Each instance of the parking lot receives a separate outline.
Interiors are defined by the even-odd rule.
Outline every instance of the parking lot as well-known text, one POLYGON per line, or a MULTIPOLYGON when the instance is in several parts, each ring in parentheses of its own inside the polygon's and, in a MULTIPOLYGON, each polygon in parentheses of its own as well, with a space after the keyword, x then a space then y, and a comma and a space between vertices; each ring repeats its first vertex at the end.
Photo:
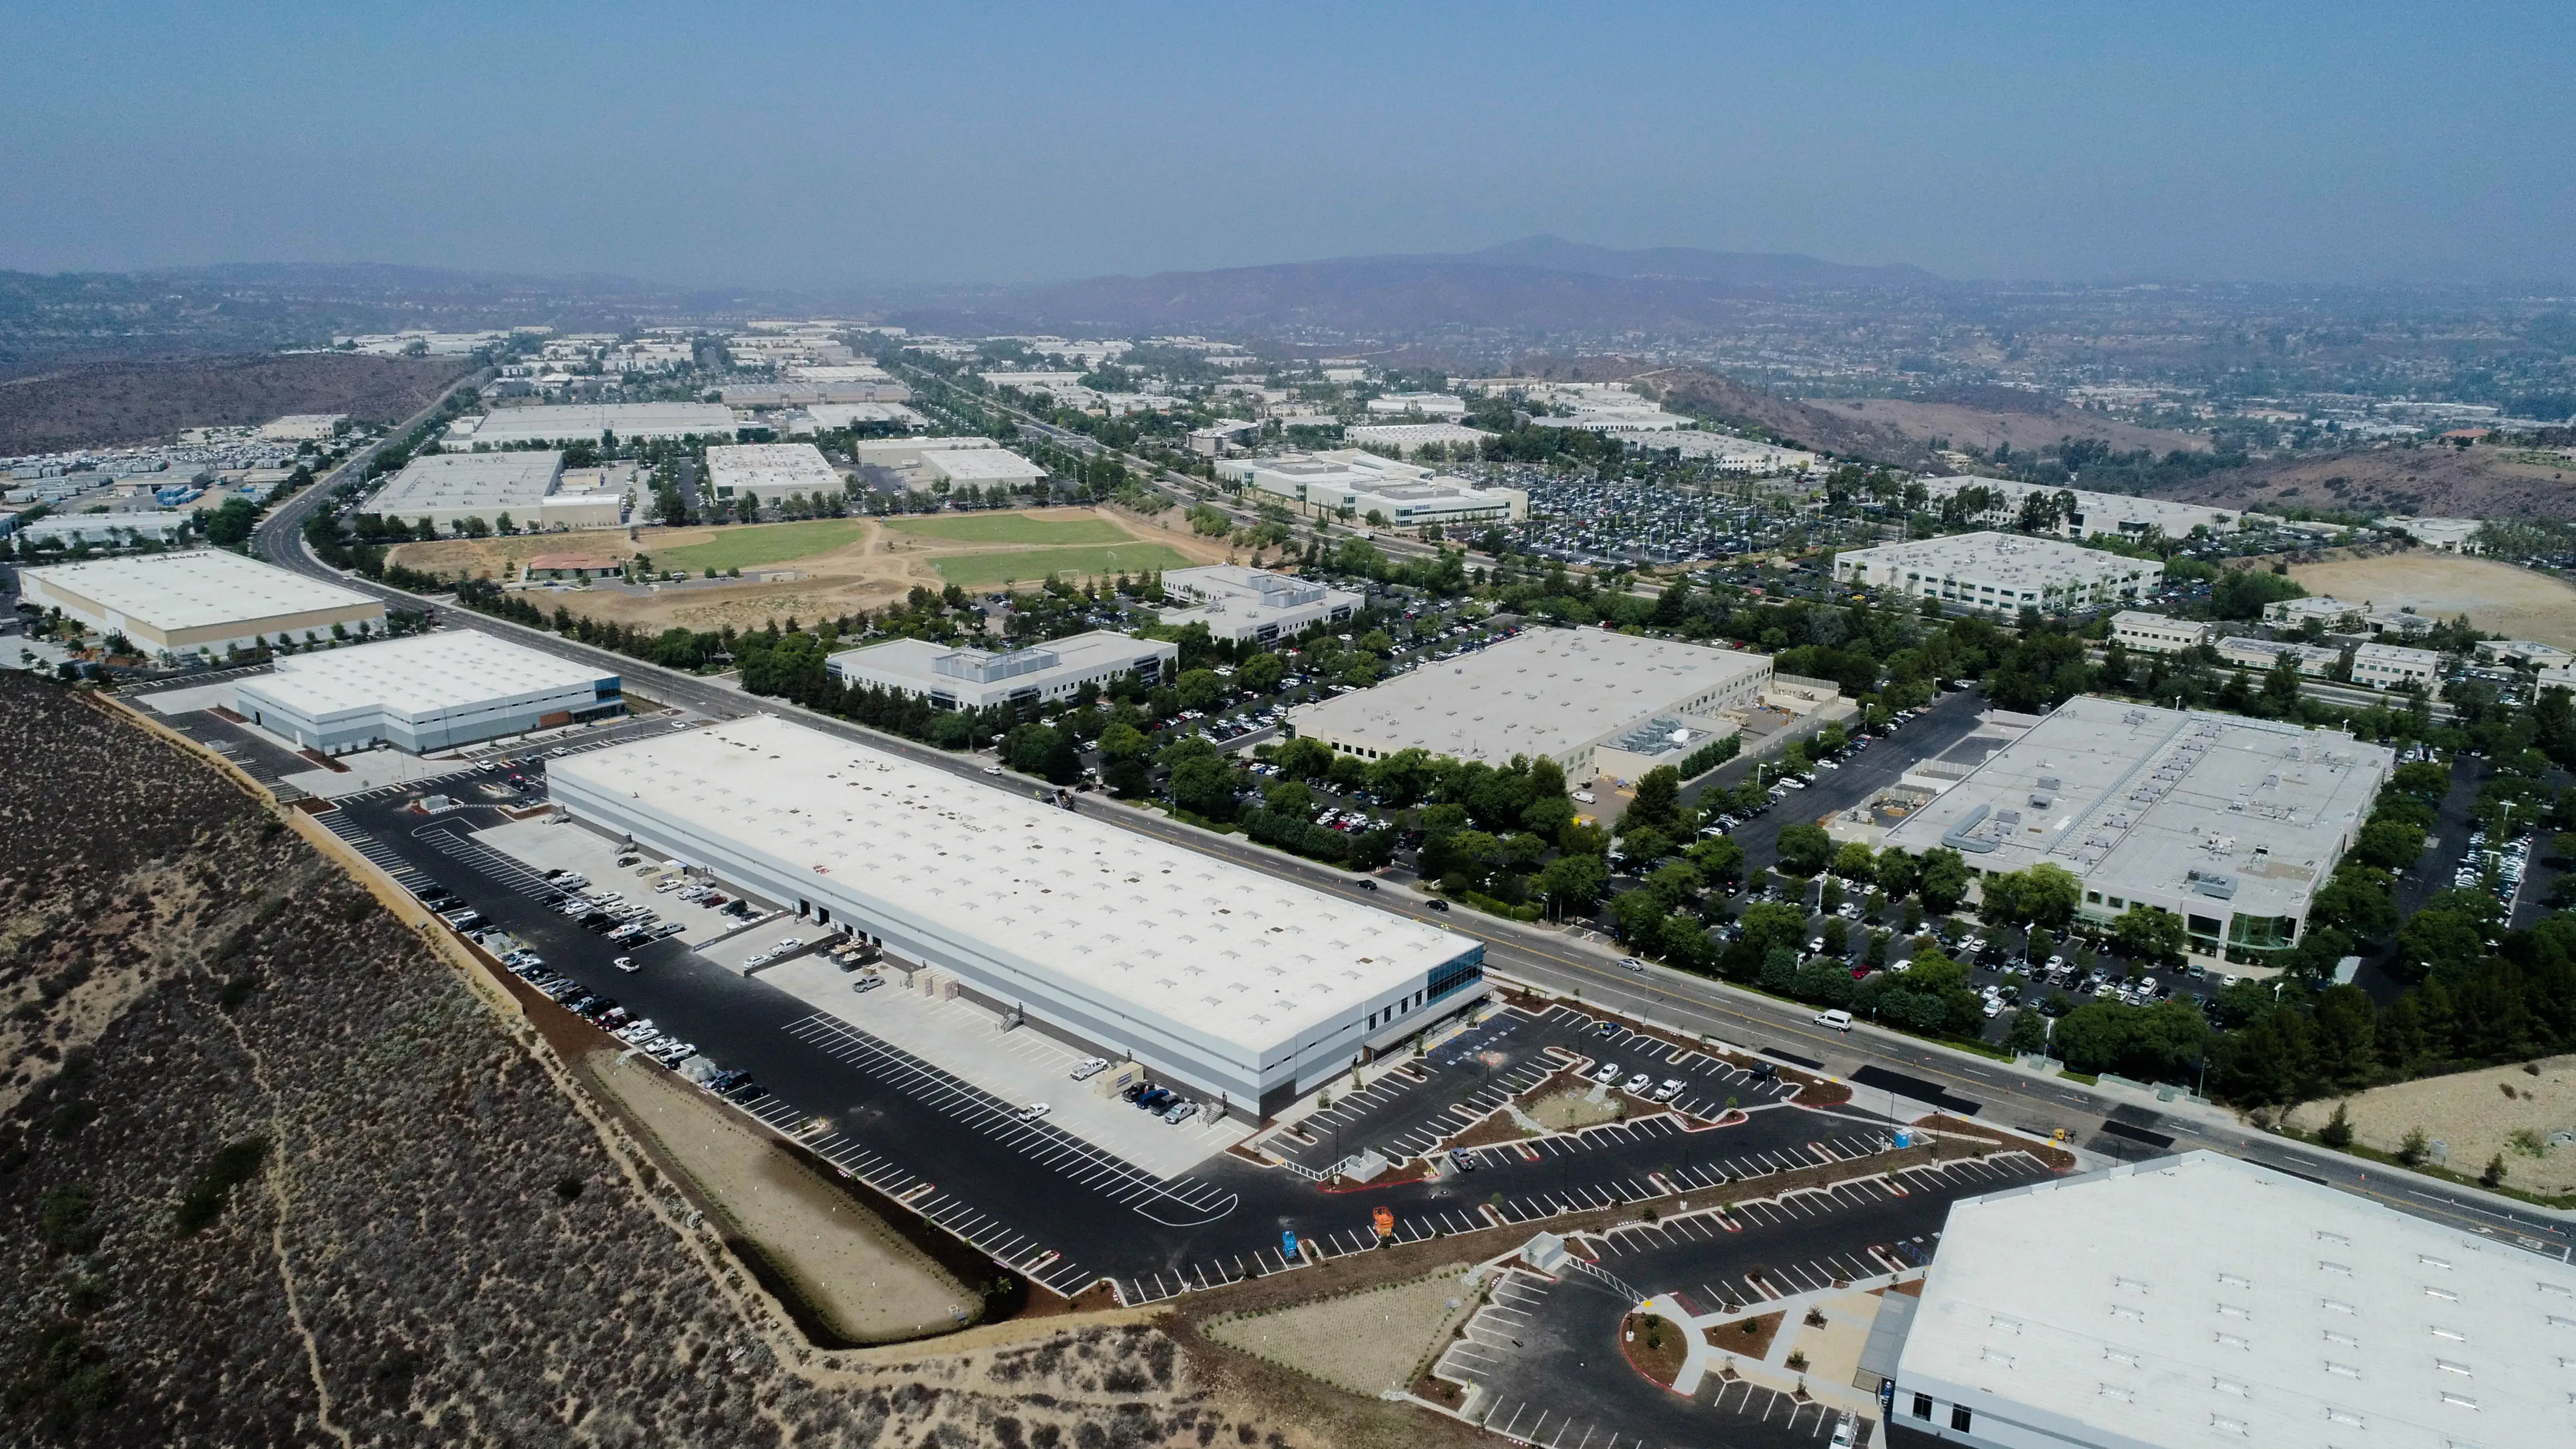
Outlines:
MULTIPOLYGON (((1831 1436, 1835 1414, 1826 1404, 1712 1372, 1687 1399, 1629 1369, 1617 1337, 1635 1302, 1604 1279, 1572 1268, 1552 1279, 1516 1268, 1435 1368, 1436 1375, 1477 1392, 1468 1410, 1486 1428, 1506 1438, 1548 1446, 1642 1442, 1811 1447, 1831 1436)), ((1950 1203, 2038 1179, 2047 1171, 2029 1156, 2006 1154, 1983 1160, 1964 1160, 1741 1205, 1732 1214, 1696 1213, 1627 1227, 1587 1240, 1609 1276, 1644 1296, 1674 1294, 1695 1313, 1744 1308, 1929 1263, 1950 1203)))

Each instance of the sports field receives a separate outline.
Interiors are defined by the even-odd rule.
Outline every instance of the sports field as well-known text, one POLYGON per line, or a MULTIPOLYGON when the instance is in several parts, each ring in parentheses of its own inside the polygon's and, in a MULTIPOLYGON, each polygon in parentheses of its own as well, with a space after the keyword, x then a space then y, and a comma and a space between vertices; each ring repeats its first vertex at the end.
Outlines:
POLYGON ((654 552, 651 556, 656 567, 682 569, 694 574, 711 567, 721 573, 729 569, 755 567, 815 556, 839 549, 858 539, 867 525, 863 519, 822 519, 809 521, 759 525, 740 525, 723 528, 710 541, 654 552))
POLYGON ((1189 567, 1191 560, 1172 546, 1158 543, 1133 542, 1116 546, 1068 547, 939 555, 929 560, 945 581, 965 587, 984 587, 1004 582, 1035 583, 1051 573, 1077 578, 1189 567))
POLYGON ((1124 541, 1131 536, 1115 524, 1100 518, 1037 518, 1016 512, 891 519, 886 526, 895 531, 914 536, 969 543, 1048 545, 1110 544, 1124 541))

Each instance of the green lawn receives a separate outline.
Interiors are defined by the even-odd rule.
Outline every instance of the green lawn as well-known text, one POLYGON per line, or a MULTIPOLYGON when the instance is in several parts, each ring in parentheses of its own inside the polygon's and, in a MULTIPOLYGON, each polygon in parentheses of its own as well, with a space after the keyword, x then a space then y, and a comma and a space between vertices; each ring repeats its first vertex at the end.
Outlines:
POLYGON ((1189 559, 1173 547, 1158 543, 1130 543, 1117 546, 1055 548, 1010 552, 972 553, 934 557, 930 560, 945 580, 963 587, 985 587, 1007 581, 1034 585, 1051 572, 1074 578, 1189 567, 1189 559))
POLYGON ((1099 519, 1044 520, 1015 513, 988 513, 888 520, 888 528, 908 534, 963 542, 1048 545, 1105 544, 1125 541, 1130 535, 1110 522, 1099 519))
POLYGON ((856 519, 822 519, 809 521, 762 525, 726 526, 709 542, 652 552, 650 556, 656 567, 686 570, 693 575, 711 567, 721 573, 729 569, 755 567, 819 555, 845 546, 859 538, 865 523, 856 519))

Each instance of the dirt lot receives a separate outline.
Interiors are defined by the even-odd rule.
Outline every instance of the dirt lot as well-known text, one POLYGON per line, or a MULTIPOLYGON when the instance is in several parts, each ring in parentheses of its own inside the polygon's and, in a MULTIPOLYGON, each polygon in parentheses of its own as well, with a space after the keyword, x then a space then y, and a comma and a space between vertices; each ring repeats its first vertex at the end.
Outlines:
POLYGON ((2293 567, 2291 577, 2310 592, 2385 608, 2413 607, 2417 613, 2446 620, 2464 613, 2484 631, 2576 648, 2576 587, 2541 574, 2486 559, 2415 549, 2403 553, 2293 567))
MULTIPOLYGON (((2381 1151, 2398 1152, 2408 1131, 2421 1128, 2429 1139, 2447 1144, 2447 1169, 2474 1175, 2498 1152, 2504 1155, 2507 1185, 2528 1192, 2552 1196, 2576 1193, 2576 1146, 2547 1147, 2550 1132, 2576 1129, 2576 1056, 2564 1056, 2521 1066, 2502 1067, 2432 1078, 2370 1090, 2345 1100, 2356 1142, 2381 1151), (2526 1134, 2518 1148, 2515 1134, 2526 1134)), ((2290 1114, 2288 1124, 2311 1133, 2329 1122, 2337 1102, 2330 1100, 2304 1104, 2290 1114)))
POLYGON ((672 1163, 690 1176, 703 1198, 721 1204, 734 1230, 758 1249, 842 1338, 859 1343, 905 1340, 948 1330, 973 1300, 965 1287, 744 1123, 668 1071, 618 1060, 618 1053, 594 1052, 584 1064, 589 1080, 616 1097, 672 1163))
POLYGON ((1526 1108, 1528 1115, 1551 1130, 1570 1131, 1623 1119, 1626 1114, 1626 1097, 1615 1091, 1608 1093, 1604 1101, 1591 1101, 1591 1088, 1570 1086, 1535 1099, 1526 1108))
POLYGON ((1975 407, 1959 403, 1880 399, 1805 399, 1805 405, 1881 425, 1918 440, 1947 439, 1950 446, 1990 450, 2006 442, 2017 450, 2034 450, 2065 438, 2099 438, 2121 452, 2146 448, 2160 455, 2176 449, 2205 450, 2208 440, 2188 433, 2142 427, 2062 405, 2045 411, 2018 411, 1975 407))
POLYGON ((1408 1384, 1418 1364, 1474 1306, 1479 1292, 1461 1282, 1469 1264, 1452 1263, 1414 1280, 1258 1314, 1209 1322, 1201 1327, 1207 1338, 1283 1365, 1355 1393, 1371 1395, 1408 1384))
MULTIPOLYGON (((1116 530, 1120 536, 1167 545, 1189 563, 1225 562, 1227 544, 1194 536, 1175 512, 1151 519, 1107 506, 972 515, 995 534, 983 539, 929 536, 870 520, 861 523, 856 537, 812 554, 789 553, 756 570, 762 577, 642 589, 603 585, 539 595, 544 608, 560 605, 581 616, 660 629, 679 626, 700 630, 757 627, 772 619, 809 621, 884 607, 917 586, 940 589, 949 581, 940 564, 975 580, 1020 576, 993 563, 1014 554, 1044 553, 1044 545, 994 542, 1014 531, 1003 519, 1116 530)), ((790 523, 677 529, 652 527, 616 532, 403 544, 390 551, 388 562, 447 575, 462 570, 499 577, 530 555, 573 551, 621 559, 640 551, 656 561, 690 557, 682 551, 720 542, 742 549, 764 534, 846 537, 846 529, 827 534, 804 524, 790 523)), ((1031 531, 1027 536, 1062 536, 1060 528, 1031 531)), ((1035 583, 1043 568, 1030 571, 1021 582, 1035 583)))
POLYGON ((263 423, 287 413, 350 413, 357 422, 394 423, 427 403, 468 366, 464 359, 392 359, 325 354, 273 355, 109 360, 70 365, 0 382, 0 455, 143 442, 167 438, 186 427, 263 423))
POLYGON ((2566 518, 2576 479, 2576 464, 2534 462, 2494 448, 2387 447, 2334 455, 2288 459, 2209 473, 2163 495, 2182 501, 2258 509, 2294 504, 2365 514, 2388 513, 2480 518, 2566 518))

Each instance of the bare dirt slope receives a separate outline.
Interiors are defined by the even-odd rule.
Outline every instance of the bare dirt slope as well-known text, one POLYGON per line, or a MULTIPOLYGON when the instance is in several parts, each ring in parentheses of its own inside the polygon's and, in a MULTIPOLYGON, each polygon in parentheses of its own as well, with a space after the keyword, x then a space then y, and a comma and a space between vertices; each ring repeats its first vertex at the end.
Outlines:
POLYGON ((2576 1146, 2549 1144, 2552 1132, 2576 1132, 2576 1057, 2558 1057, 2531 1063, 2439 1076, 2365 1091, 2344 1100, 2305 1103, 2288 1115, 2289 1123, 2310 1133, 2322 1128, 2341 1104, 2358 1143, 2396 1153, 2412 1130, 2444 1144, 2445 1165, 2455 1172, 2479 1173, 2494 1156, 2502 1155, 2509 1185, 2544 1195, 2576 1194, 2576 1146))
MULTIPOLYGON (((2142 427, 2064 405, 2030 393, 2028 404, 2009 407, 1982 406, 1962 401, 1921 401, 1898 399, 1806 399, 1803 404, 1837 416, 1877 424, 1924 444, 1946 439, 1947 446, 1991 451, 2003 443, 2017 450, 2032 450, 2067 439, 2098 439, 2123 452, 2145 449, 2159 455, 2175 450, 2206 450, 2208 440, 2185 432, 2142 427)), ((1990 389, 1989 393, 2009 393, 2007 389, 1990 389)))
POLYGON ((0 675, 0 756, 45 768, 0 770, 0 975, 22 1028, 9 1042, 12 1103, 0 1132, 0 1442, 157 1446, 311 1445, 1308 1445, 1361 1441, 1336 1423, 1385 1419, 1387 1406, 1350 1398, 1310 1417, 1255 1366, 1211 1361, 1128 1313, 993 1325, 956 1341, 835 1353, 809 1352, 664 1184, 567 1096, 530 1039, 376 902, 214 769, 46 681, 0 675), (83 994, 115 972, 145 978, 107 1003, 83 994))
POLYGON ((2373 515, 2385 513, 2474 518, 2565 519, 2576 509, 2576 463, 2545 464, 2519 460, 2496 448, 2392 447, 2263 463, 2206 474, 2164 494, 2182 501, 2258 509, 2292 505, 2373 515))
POLYGON ((391 359, 320 353, 122 360, 79 363, 0 381, 0 455, 153 441, 190 427, 262 423, 288 413, 347 413, 360 422, 390 423, 407 416, 429 402, 468 366, 462 359, 391 359))

